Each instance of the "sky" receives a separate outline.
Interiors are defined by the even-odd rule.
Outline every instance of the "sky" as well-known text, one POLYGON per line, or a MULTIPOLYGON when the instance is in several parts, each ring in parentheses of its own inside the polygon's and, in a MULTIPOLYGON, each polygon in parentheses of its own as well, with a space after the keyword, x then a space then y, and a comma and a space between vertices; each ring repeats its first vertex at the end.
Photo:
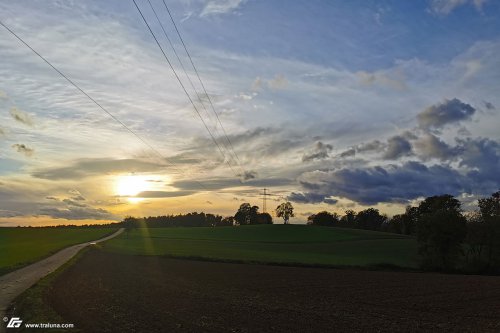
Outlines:
POLYGON ((396 214, 427 196, 449 193, 462 200, 464 209, 473 209, 478 199, 500 189, 500 56, 500 2, 495 0, 347 1, 185 0, 165 0, 196 68, 195 72, 161 0, 135 0, 159 42, 172 68, 150 33, 133 1, 0 0, 0 20, 99 104, 103 110, 60 75, 0 25, 0 226, 104 223, 128 216, 150 216, 201 211, 231 216, 244 201, 263 208, 261 192, 267 187, 267 212, 271 212, 281 202, 291 200, 296 214, 291 223, 303 223, 310 214, 325 210, 341 214, 347 209, 378 208, 382 213, 396 214), (161 27, 175 48, 175 55, 161 27))

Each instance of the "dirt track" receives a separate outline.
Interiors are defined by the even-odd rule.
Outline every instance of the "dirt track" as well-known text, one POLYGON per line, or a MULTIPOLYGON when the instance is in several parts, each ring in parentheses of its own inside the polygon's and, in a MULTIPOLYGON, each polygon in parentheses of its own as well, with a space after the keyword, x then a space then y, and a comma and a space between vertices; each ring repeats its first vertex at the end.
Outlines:
MULTIPOLYGON (((0 276, 0 318, 3 318, 6 310, 9 305, 15 298, 42 278, 55 270, 65 263, 80 251, 82 248, 87 246, 90 242, 83 243, 71 246, 59 251, 51 256, 25 267, 7 274, 0 276)), ((119 229, 116 233, 92 242, 101 242, 112 238, 123 232, 123 229, 119 229)), ((0 332, 5 331, 5 326, 3 323, 0 327, 0 332)))
POLYGON ((153 257, 127 256, 91 250, 76 264, 60 275, 47 295, 47 302, 68 321, 74 323, 85 332, 164 332, 171 331, 194 332, 352 332, 406 332, 411 331, 500 332, 500 277, 344 270, 266 266, 190 261, 153 257))

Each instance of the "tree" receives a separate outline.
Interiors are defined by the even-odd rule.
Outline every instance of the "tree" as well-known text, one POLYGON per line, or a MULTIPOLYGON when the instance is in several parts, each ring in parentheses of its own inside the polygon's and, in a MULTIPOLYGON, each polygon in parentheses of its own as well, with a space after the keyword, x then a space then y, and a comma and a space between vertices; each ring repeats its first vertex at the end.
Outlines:
POLYGON ((346 210, 344 214, 345 215, 341 217, 340 222, 340 226, 342 227, 351 228, 355 228, 356 218, 357 213, 353 210, 346 210))
POLYGON ((355 221, 358 228, 362 229, 373 230, 380 230, 381 226, 387 219, 387 217, 379 213, 378 209, 368 208, 357 213, 355 221))
POLYGON ((402 231, 405 217, 404 214, 396 214, 387 222, 387 226, 386 227, 383 231, 387 231, 388 232, 401 234, 403 233, 402 231))
POLYGON ((237 212, 234 217, 237 223, 241 225, 257 224, 258 206, 252 206, 248 203, 245 203, 241 204, 237 212))
POLYGON ((215 226, 233 226, 235 221, 234 217, 232 216, 227 216, 229 217, 225 217, 215 226))
POLYGON ((397 214, 392 217, 392 219, 386 221, 382 226, 381 230, 384 231, 401 234, 410 235, 416 233, 416 222, 418 214, 418 207, 407 206, 405 213, 401 214, 397 214))
POLYGON ((257 224, 273 224, 272 217, 269 213, 265 212, 267 213, 258 213, 257 216, 257 224))
POLYGON ((290 217, 294 217, 293 208, 292 204, 291 203, 287 201, 287 202, 280 204, 276 209, 276 216, 278 217, 282 217, 284 221, 284 224, 289 224, 289 221, 290 217))
POLYGON ((339 223, 339 217, 337 213, 332 213, 325 211, 323 211, 316 214, 314 214, 308 217, 308 221, 312 221, 311 222, 312 225, 325 226, 337 226, 339 223))
POLYGON ((422 267, 428 269, 451 270, 455 268, 458 259, 462 251, 462 244, 466 235, 466 222, 465 217, 461 214, 460 202, 451 195, 441 195, 426 198, 418 207, 417 228, 417 240, 420 254, 422 257, 422 267))
POLYGON ((480 211, 476 210, 477 211, 470 212, 466 215, 467 225, 467 229, 466 242, 468 246, 468 249, 466 253, 466 257, 468 265, 468 269, 477 272, 486 270, 486 261, 484 253, 487 246, 489 236, 486 224, 480 211))
POLYGON ((210 226, 215 226, 220 225, 220 224, 222 220, 222 216, 218 215, 211 214, 207 213, 209 214, 205 214, 206 224, 208 224, 210 226))
POLYGON ((494 193, 488 198, 479 199, 478 204, 481 217, 482 226, 481 226, 483 238, 486 249, 486 258, 487 270, 500 270, 500 191, 494 193))

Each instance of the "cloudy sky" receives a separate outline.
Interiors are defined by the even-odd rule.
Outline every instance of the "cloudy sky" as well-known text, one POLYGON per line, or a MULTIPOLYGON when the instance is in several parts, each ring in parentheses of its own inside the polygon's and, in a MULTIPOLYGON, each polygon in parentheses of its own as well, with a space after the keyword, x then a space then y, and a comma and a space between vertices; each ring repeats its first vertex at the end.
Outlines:
POLYGON ((243 201, 262 206, 261 191, 269 188, 268 211, 287 198, 296 206, 296 222, 304 221, 309 213, 324 210, 339 212, 373 206, 391 215, 426 196, 448 193, 458 196, 469 208, 479 196, 489 195, 500 188, 500 19, 500 2, 492 0, 349 1, 165 0, 206 89, 206 96, 167 12, 162 0, 150 1, 177 54, 172 49, 148 1, 135 0, 188 93, 188 98, 132 1, 0 0, 0 21, 30 45, 104 108, 97 106, 12 35, 6 28, 0 25, 0 225, 39 225, 115 221, 126 215, 148 215, 200 211, 232 215, 243 201))

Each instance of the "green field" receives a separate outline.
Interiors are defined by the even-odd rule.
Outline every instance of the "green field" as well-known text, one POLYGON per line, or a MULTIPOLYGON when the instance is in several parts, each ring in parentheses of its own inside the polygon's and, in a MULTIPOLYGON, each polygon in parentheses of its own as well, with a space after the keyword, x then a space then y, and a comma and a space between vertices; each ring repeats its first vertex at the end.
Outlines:
POLYGON ((82 228, 0 228, 0 275, 21 267, 45 257, 67 246, 101 238, 106 235, 116 231, 116 229, 82 228))
POLYGON ((143 228, 132 231, 128 237, 125 233, 105 243, 104 248, 109 251, 130 254, 161 255, 235 261, 277 263, 292 263, 312 265, 349 266, 365 266, 392 265, 409 268, 417 268, 417 245, 414 238, 395 234, 351 229, 290 225, 261 225, 255 226, 205 228, 143 228))

